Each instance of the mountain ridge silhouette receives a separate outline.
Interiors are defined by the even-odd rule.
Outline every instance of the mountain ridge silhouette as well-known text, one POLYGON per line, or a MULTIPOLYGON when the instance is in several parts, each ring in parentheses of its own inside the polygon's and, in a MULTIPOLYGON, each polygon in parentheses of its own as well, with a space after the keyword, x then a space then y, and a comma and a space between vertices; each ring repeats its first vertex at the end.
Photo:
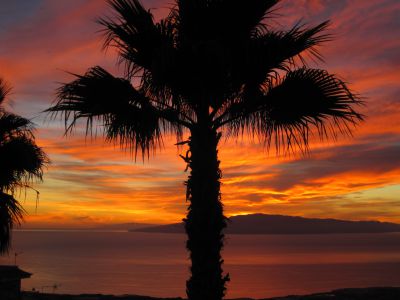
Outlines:
MULTIPOLYGON (((377 221, 355 221, 341 220, 329 218, 325 219, 317 218, 308 218, 297 216, 276 215, 262 214, 250 214, 248 215, 239 215, 228 218, 228 226, 225 232, 228 234, 328 234, 351 233, 381 233, 400 232, 400 224, 377 221)), ((135 232, 164 233, 184 233, 184 227, 183 222, 164 225, 154 226, 131 229, 128 231, 135 232)))

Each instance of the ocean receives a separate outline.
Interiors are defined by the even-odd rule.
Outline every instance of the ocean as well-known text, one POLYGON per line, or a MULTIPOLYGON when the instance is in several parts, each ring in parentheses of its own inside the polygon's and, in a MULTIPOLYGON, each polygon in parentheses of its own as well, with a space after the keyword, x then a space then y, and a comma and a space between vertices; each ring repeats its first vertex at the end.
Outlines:
MULTIPOLYGON (((13 264, 17 252, 17 263, 23 270, 33 273, 30 279, 23 280, 23 289, 30 290, 34 288, 38 291, 77 294, 81 293, 128 294, 145 295, 159 297, 185 296, 185 282, 189 275, 189 267, 188 254, 185 248, 185 234, 136 233, 121 231, 53 231, 22 230, 13 232, 13 248, 8 255, 0 257, 0 264, 13 264)), ((223 254, 225 261, 224 270, 230 274, 231 280, 228 285, 228 298, 250 297, 255 298, 263 298, 293 294, 306 294, 350 287, 389 286, 400 286, 400 232, 386 234, 342 234, 320 235, 229 235, 226 239, 226 246, 223 254)))

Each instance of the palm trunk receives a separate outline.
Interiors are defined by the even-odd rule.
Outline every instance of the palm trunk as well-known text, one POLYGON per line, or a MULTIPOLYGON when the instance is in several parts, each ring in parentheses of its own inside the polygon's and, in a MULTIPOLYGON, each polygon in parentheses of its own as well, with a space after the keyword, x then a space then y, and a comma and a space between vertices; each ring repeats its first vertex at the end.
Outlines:
POLYGON ((189 300, 220 300, 224 297, 226 288, 225 285, 229 279, 228 275, 224 277, 222 267, 223 261, 220 253, 223 247, 223 243, 224 235, 222 231, 226 226, 226 219, 223 214, 223 207, 221 202, 220 187, 221 172, 219 168, 219 164, 217 147, 220 136, 216 131, 207 126, 198 126, 191 131, 191 135, 189 143, 190 151, 190 157, 188 161, 191 172, 187 182, 187 200, 191 202, 189 203, 187 219, 185 219, 185 227, 188 237, 187 248, 190 252, 190 256, 192 264, 191 269, 191 276, 187 283, 187 295, 189 300))

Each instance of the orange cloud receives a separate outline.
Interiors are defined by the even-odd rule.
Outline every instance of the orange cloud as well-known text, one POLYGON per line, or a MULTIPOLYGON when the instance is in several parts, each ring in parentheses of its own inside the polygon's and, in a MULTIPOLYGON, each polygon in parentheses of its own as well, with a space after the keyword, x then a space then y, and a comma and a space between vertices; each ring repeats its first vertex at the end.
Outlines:
MULTIPOLYGON (((349 81, 351 87, 365 98, 365 107, 360 108, 368 118, 356 131, 354 139, 344 138, 335 143, 321 142, 315 138, 310 156, 302 157, 299 152, 291 156, 276 156, 273 150, 268 153, 256 142, 250 142, 245 135, 244 140, 223 142, 220 146, 221 167, 224 175, 222 190, 227 215, 257 212, 354 219, 378 219, 400 222, 400 214, 398 194, 400 183, 399 139, 400 135, 400 106, 399 95, 400 67, 398 14, 400 5, 397 1, 301 1, 282 1, 278 13, 284 17, 271 21, 276 26, 276 20, 287 27, 302 18, 313 24, 332 18, 331 31, 336 38, 320 49, 327 62, 310 63, 311 67, 325 68, 349 81)), ((186 150, 174 148, 175 137, 166 137, 164 149, 142 162, 139 157, 136 164, 128 152, 121 151, 118 146, 103 143, 101 137, 93 141, 89 138, 85 139, 81 128, 71 137, 63 138, 63 123, 46 117, 39 112, 48 107, 53 100, 58 83, 72 80, 64 71, 81 73, 91 66, 102 65, 116 74, 123 72, 115 66, 115 54, 112 49, 106 54, 101 50, 102 40, 98 25, 94 21, 97 16, 110 15, 105 2, 96 0, 57 1, 47 0, 35 7, 24 7, 24 13, 3 26, 8 29, 0 35, 0 74, 14 86, 11 109, 34 120, 39 127, 37 132, 38 142, 49 154, 53 162, 46 173, 44 183, 36 186, 41 192, 39 208, 35 209, 35 193, 29 193, 24 204, 30 213, 28 222, 38 224, 66 224, 70 226, 89 225, 93 223, 136 221, 163 223, 179 221, 186 213, 185 193, 183 182, 186 178, 185 165, 178 155, 186 150)), ((160 19, 171 5, 167 0, 145 1, 146 6, 153 9, 156 19, 160 19)), ((7 0, 8 5, 29 5, 7 0)))

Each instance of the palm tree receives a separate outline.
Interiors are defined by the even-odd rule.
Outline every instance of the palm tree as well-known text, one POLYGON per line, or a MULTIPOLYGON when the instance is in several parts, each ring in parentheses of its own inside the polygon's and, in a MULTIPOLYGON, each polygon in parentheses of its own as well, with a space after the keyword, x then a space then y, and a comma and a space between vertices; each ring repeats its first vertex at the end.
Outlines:
POLYGON ((25 212, 21 205, 15 198, 15 193, 18 189, 25 188, 31 188, 30 183, 35 179, 42 179, 44 165, 48 163, 48 159, 44 152, 36 145, 33 133, 33 127, 30 121, 17 115, 6 112, 2 106, 10 89, 6 83, 0 77, 0 182, 0 255, 9 250, 11 241, 11 231, 14 226, 22 221, 25 212))
POLYGON ((80 119, 86 119, 88 133, 92 130, 94 123, 99 122, 103 127, 106 140, 119 142, 144 158, 160 146, 164 135, 175 134, 179 145, 187 145, 189 149, 184 159, 191 172, 186 183, 187 189, 186 198, 189 202, 185 226, 188 237, 187 245, 191 260, 191 276, 187 283, 188 299, 214 300, 223 298, 229 276, 223 274, 221 253, 226 225, 220 191, 221 172, 218 157, 218 145, 222 135, 235 139, 246 133, 268 146, 275 145, 277 149, 292 150, 299 148, 307 152, 310 136, 314 133, 324 139, 350 133, 352 128, 363 117, 353 109, 360 101, 341 80, 324 70, 307 68, 306 57, 321 59, 317 46, 331 38, 325 31, 328 21, 313 27, 299 24, 288 30, 275 30, 270 26, 273 9, 279 0, 177 0, 167 17, 158 22, 154 21, 151 11, 146 10, 138 0, 107 0, 115 15, 98 20, 105 32, 105 47, 115 47, 119 55, 119 63, 125 66, 124 78, 116 77, 97 65, 59 88, 57 101, 48 111, 63 114, 69 132, 80 119), (186 140, 182 140, 186 132, 190 137, 186 140))

